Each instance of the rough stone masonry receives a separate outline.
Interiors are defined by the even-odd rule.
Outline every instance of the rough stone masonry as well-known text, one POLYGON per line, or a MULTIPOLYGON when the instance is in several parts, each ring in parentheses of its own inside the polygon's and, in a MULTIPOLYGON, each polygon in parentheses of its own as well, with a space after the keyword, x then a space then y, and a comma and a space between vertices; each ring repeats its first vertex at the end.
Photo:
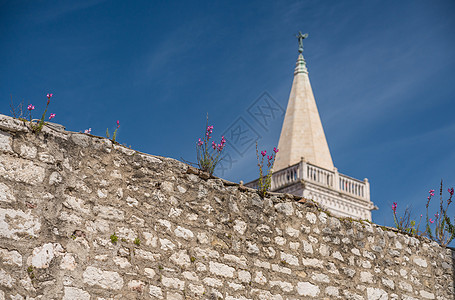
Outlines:
POLYGON ((112 143, 107 139, 45 127, 41 133, 33 134, 23 121, 0 115, 0 299, 97 299, 290 299, 454 299, 454 268, 452 251, 423 238, 414 238, 374 224, 331 217, 316 206, 288 195, 273 194, 263 199, 254 190, 217 178, 212 178, 176 160, 144 154, 112 143))

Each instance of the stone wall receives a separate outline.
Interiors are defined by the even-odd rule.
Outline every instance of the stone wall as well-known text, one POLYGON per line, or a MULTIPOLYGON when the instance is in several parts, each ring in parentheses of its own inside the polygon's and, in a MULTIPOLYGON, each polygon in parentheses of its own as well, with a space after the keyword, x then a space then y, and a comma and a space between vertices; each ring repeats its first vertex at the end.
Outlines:
POLYGON ((275 299, 453 299, 453 263, 452 252, 424 239, 412 238, 372 224, 339 219, 326 214, 310 203, 298 202, 292 196, 275 194, 263 199, 253 190, 219 179, 211 178, 176 160, 144 154, 113 144, 107 139, 45 127, 38 135, 31 133, 21 121, 0 115, 0 299, 275 299))

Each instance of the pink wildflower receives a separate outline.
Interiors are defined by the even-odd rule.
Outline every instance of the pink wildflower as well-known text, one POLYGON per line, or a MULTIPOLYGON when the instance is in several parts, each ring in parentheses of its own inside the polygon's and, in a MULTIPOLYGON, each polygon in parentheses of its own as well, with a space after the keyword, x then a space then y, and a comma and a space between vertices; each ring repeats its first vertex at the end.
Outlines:
POLYGON ((217 146, 215 142, 213 140, 212 142, 212 148, 215 150, 217 146))
POLYGON ((213 130, 213 126, 208 126, 206 130, 206 134, 208 141, 211 137, 210 135, 212 134, 213 130))
POLYGON ((434 196, 434 191, 436 191, 432 189, 432 190, 429 191, 430 196, 434 196))
POLYGON ((432 225, 434 222, 435 221, 430 218, 429 220, 432 225))
POLYGON ((278 152, 279 150, 279 148, 278 150, 275 146, 273 150, 276 154, 278 152))
POLYGON ((116 124, 117 122, 117 128, 119 128, 120 127, 119 122, 119 120, 117 120, 116 124))
POLYGON ((30 112, 31 111, 35 109, 35 108, 36 107, 31 104, 29 104, 27 108, 30 112))
POLYGON ((198 146, 202 146, 204 143, 199 137, 198 144, 197 142, 198 146))
POLYGON ((439 215, 439 213, 436 213, 435 215, 435 219, 438 219, 439 215))
POLYGON ((49 117, 49 120, 53 119, 56 115, 55 113, 51 113, 49 117))
POLYGON ((47 94, 47 99, 48 97, 47 104, 48 106, 50 102, 50 98, 54 95, 52 94, 47 94))
POLYGON ((91 128, 84 130, 84 133, 89 134, 91 133, 91 128))
POLYGON ((454 194, 454 188, 452 187, 453 188, 449 188, 448 191, 451 196, 455 195, 454 194))
POLYGON ((392 207, 393 212, 396 213, 397 205, 397 203, 395 202, 393 202, 392 207))
POLYGON ((223 135, 220 143, 221 144, 219 144, 216 146, 218 151, 221 152, 223 149, 225 145, 226 141, 225 137, 223 135))
POLYGON ((266 150, 262 151, 261 150, 261 154, 263 157, 266 156, 266 152, 267 154, 266 150))

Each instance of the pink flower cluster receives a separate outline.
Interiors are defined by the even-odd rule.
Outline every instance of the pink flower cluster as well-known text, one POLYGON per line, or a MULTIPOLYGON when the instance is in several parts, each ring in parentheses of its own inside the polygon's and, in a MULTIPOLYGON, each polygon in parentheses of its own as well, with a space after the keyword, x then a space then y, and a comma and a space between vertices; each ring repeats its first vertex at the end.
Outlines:
POLYGON ((29 104, 27 108, 30 112, 31 111, 35 109, 35 108, 36 107, 31 104, 29 104))
POLYGON ((47 104, 48 105, 49 105, 51 97, 54 95, 51 93, 49 95, 49 93, 46 95, 48 99, 47 104))
POLYGON ((273 150, 274 153, 274 154, 271 154, 273 155, 268 155, 266 150, 261 151, 261 154, 264 158, 266 155, 267 155, 267 161, 268 160, 267 166, 270 168, 272 165, 272 160, 274 159, 274 155, 275 154, 275 155, 276 157, 276 153, 279 151, 275 146, 273 150))
MULTIPOLYGON (((267 152, 268 151, 264 150, 262 152, 261 150, 261 155, 264 156, 266 156, 267 152)), ((275 147, 274 147, 273 151, 275 154, 280 150, 278 149, 275 147)), ((271 156, 267 156, 267 157, 269 161, 273 158, 273 153, 271 156)))
POLYGON ((91 133, 91 128, 84 130, 84 133, 89 134, 91 133))
POLYGON ((208 126, 206 132, 207 140, 208 140, 212 137, 209 135, 211 135, 213 131, 213 124, 212 126, 208 126))
POLYGON ((393 212, 396 213, 397 205, 397 203, 395 202, 393 202, 392 207, 393 212))
POLYGON ((429 221, 432 225, 436 220, 437 222, 437 220, 439 217, 439 213, 437 213, 434 215, 435 217, 434 221, 431 217, 429 220, 429 221))
POLYGON ((453 188, 449 188, 448 191, 450 195, 450 196, 447 201, 448 205, 450 205, 452 201, 452 198, 454 194, 454 188, 452 187, 453 188))
POLYGON ((216 144, 213 140, 212 143, 212 147, 214 150, 218 150, 220 153, 223 149, 225 145, 226 141, 226 140, 224 136, 223 135, 220 143, 221 144, 216 144))
POLYGON ((49 117, 49 120, 53 119, 56 115, 55 113, 51 113, 49 117))
POLYGON ((432 196, 434 196, 434 191, 436 191, 432 189, 432 190, 429 191, 429 196, 426 198, 428 199, 427 206, 428 207, 429 202, 432 196))
MULTIPOLYGON (((212 143, 212 147, 213 149, 218 151, 221 152, 225 146, 226 142, 226 140, 224 136, 223 135, 220 144, 216 144, 213 140, 212 143)), ((211 135, 213 131, 213 126, 211 125, 212 126, 207 126, 206 133, 205 132, 206 136, 207 142, 211 139, 211 135)), ((199 147, 203 145, 204 145, 204 140, 201 140, 201 138, 199 138, 197 144, 199 147)))
POLYGON ((117 120, 117 128, 119 128, 120 127, 119 122, 119 120, 117 120))

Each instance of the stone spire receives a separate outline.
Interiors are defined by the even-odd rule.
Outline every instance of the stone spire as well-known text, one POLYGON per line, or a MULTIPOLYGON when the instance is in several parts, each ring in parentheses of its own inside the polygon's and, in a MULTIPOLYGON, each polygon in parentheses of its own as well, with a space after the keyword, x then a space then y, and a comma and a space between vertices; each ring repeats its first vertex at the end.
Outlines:
MULTIPOLYGON (((294 78, 279 141, 278 148, 279 149, 273 169, 277 171, 299 162, 302 157, 308 162, 315 165, 332 171, 334 167, 316 104, 309 79, 306 63, 302 54, 303 48, 298 57, 294 74, 294 78)), ((301 36, 299 39, 299 51, 301 46, 301 36)))

